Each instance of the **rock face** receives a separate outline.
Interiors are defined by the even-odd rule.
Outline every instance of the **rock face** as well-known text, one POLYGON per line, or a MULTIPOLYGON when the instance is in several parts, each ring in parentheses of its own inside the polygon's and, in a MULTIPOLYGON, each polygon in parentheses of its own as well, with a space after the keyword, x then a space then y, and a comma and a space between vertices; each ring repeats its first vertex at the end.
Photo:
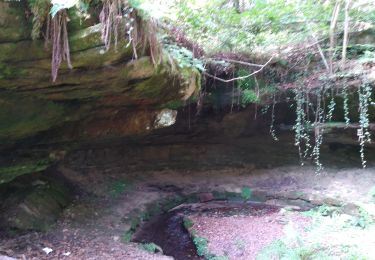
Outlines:
POLYGON ((51 50, 45 48, 43 41, 31 41, 30 36, 31 18, 27 18, 27 11, 23 1, 1 2, 0 23, 0 120, 1 124, 0 137, 1 142, 10 143, 39 133, 58 128, 60 140, 65 140, 133 135, 146 132, 153 129, 156 116, 169 101, 185 100, 192 95, 199 85, 199 72, 192 70, 183 73, 173 72, 166 61, 155 67, 147 55, 137 60, 132 59, 132 49, 123 42, 117 50, 104 51, 100 38, 100 26, 94 20, 89 20, 80 25, 78 18, 71 14, 69 25, 72 64, 74 68, 70 70, 63 63, 56 82, 52 82, 50 74, 51 58, 51 50))
POLYGON ((30 151, 32 155, 25 153, 21 156, 27 160, 10 158, 20 156, 14 154, 8 157, 9 151, 20 143, 27 143, 31 146, 38 144, 67 143, 122 137, 147 133, 154 129, 169 126, 174 123, 177 111, 166 110, 170 102, 181 104, 198 90, 200 83, 200 73, 193 69, 175 70, 166 60, 157 65, 153 64, 146 51, 139 59, 134 60, 132 50, 124 40, 116 50, 105 51, 100 38, 100 24, 93 18, 83 21, 72 12, 68 26, 71 55, 73 69, 67 68, 66 64, 62 64, 56 83, 51 81, 51 49, 47 48, 42 40, 30 40, 32 18, 29 13, 25 1, 0 2, 0 143, 3 144, 0 151, 4 156, 0 159, 0 184, 13 179, 20 174, 10 176, 9 170, 38 161, 50 161, 52 152, 49 147, 44 153, 30 151))
MULTIPOLYGON (((275 128, 280 141, 276 144, 269 134, 271 116, 270 111, 262 113, 254 105, 240 110, 240 94, 234 95, 233 85, 229 84, 218 87, 217 83, 207 84, 205 102, 199 102, 202 110, 196 111, 193 106, 180 109, 188 99, 196 94, 200 84, 200 73, 192 69, 176 69, 166 61, 155 67, 146 51, 137 61, 133 59, 132 50, 123 42, 117 50, 104 51, 100 38, 100 27, 95 19, 89 19, 81 24, 78 18, 70 14, 69 30, 73 70, 63 64, 56 82, 52 82, 50 74, 51 50, 44 48, 44 42, 30 40, 31 21, 24 1, 0 2, 0 144, 0 227, 43 230, 56 220, 64 207, 69 203, 72 192, 52 180, 41 177, 51 165, 59 162, 65 179, 76 184, 83 191, 85 186, 90 188, 104 176, 87 174, 93 166, 114 175, 137 170, 173 169, 198 170, 231 166, 235 167, 260 168, 299 162, 290 125, 295 122, 295 112, 291 111, 289 102, 277 104, 275 111, 275 128), (238 112, 232 114, 234 98, 238 101, 238 112), (153 130, 152 134, 143 136, 153 130)), ((329 143, 322 146, 322 153, 328 154, 330 159, 340 163, 355 163, 359 166, 357 139, 354 127, 344 139, 341 128, 332 126, 327 132, 329 143)), ((342 121, 342 103, 337 104, 341 118, 334 113, 334 119, 342 121)), ((200 198, 206 201, 213 199, 209 193, 200 198)), ((375 111, 373 106, 369 111, 371 119, 375 118, 375 111)), ((350 111, 357 111, 356 102, 350 104, 350 111)), ((375 146, 370 146, 369 154, 375 154, 375 146)))
POLYGON ((120 41, 117 50, 111 49, 106 52, 100 38, 100 25, 95 17, 83 21, 73 13, 69 13, 70 22, 68 23, 69 39, 73 69, 69 69, 66 64, 62 64, 56 83, 51 81, 51 49, 41 40, 31 40, 32 19, 26 1, 0 1, 0 144, 0 205, 1 213, 0 228, 12 228, 24 230, 44 230, 56 220, 64 207, 69 203, 71 192, 54 181, 44 179, 41 174, 52 164, 62 159, 70 148, 75 144, 138 135, 171 125, 175 122, 177 111, 169 108, 171 102, 180 105, 199 89, 200 81, 200 73, 193 69, 176 69, 165 59, 158 65, 153 64, 147 50, 135 60, 132 49, 125 41, 120 41))

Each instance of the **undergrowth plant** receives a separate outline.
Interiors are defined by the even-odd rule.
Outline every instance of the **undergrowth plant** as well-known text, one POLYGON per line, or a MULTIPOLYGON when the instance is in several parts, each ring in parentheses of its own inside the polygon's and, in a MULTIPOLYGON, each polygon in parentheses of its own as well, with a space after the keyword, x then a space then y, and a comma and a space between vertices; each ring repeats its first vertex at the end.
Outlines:
MULTIPOLYGON (((242 79, 238 80, 237 84, 240 96, 240 104, 242 108, 246 107, 250 104, 255 103, 259 101, 259 98, 255 90, 256 80, 255 78, 244 78, 246 79, 242 79)), ((249 74, 249 71, 244 69, 238 69, 237 73, 236 73, 238 77, 240 77, 245 76, 249 74)), ((231 95, 234 96, 234 94, 231 95)))
POLYGON ((256 259, 259 260, 280 259, 281 260, 298 260, 319 259, 327 259, 328 257, 322 250, 311 247, 291 247, 287 245, 283 240, 277 240, 272 243, 264 248, 257 256, 256 259))
POLYGON ((228 257, 224 256, 216 256, 213 254, 209 252, 208 245, 208 239, 197 235, 197 231, 193 228, 194 224, 193 224, 192 220, 187 217, 184 217, 183 222, 183 224, 186 230, 189 231, 191 237, 196 248, 198 256, 202 257, 206 260, 229 260, 228 257))
POLYGON ((252 195, 252 191, 250 187, 243 187, 241 190, 241 196, 245 201, 246 199, 246 201, 250 199, 252 195))
POLYGON ((154 243, 144 243, 139 245, 139 248, 150 253, 155 253, 159 252, 163 253, 163 252, 162 248, 154 243))
POLYGON ((354 227, 358 227, 362 229, 365 229, 374 224, 374 220, 370 213, 363 208, 359 208, 359 214, 351 219, 348 223, 350 225, 354 227))
POLYGON ((368 193, 374 203, 375 201, 375 186, 373 186, 369 191, 368 193))

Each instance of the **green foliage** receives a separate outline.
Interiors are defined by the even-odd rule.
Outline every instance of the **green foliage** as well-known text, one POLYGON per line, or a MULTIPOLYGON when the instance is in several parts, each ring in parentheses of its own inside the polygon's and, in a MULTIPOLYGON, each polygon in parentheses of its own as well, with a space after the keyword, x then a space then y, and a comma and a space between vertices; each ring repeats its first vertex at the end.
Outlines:
POLYGON ((276 94, 273 94, 273 98, 272 109, 271 118, 270 131, 271 137, 272 137, 274 141, 278 141, 279 140, 277 136, 276 136, 274 124, 275 124, 275 112, 276 98, 276 94))
POLYGON ((164 49, 172 58, 177 64, 178 68, 195 68, 199 70, 200 71, 205 71, 204 66, 202 61, 198 59, 194 58, 193 53, 189 50, 183 47, 178 46, 174 44, 164 44, 164 49))
POLYGON ((189 230, 193 225, 193 224, 192 220, 186 217, 184 217, 183 224, 185 228, 185 229, 189 230))
POLYGON ((354 217, 349 221, 349 225, 356 227, 361 227, 359 228, 365 229, 374 224, 374 221, 372 217, 365 209, 361 208, 359 210, 359 215, 354 217))
POLYGON ((39 38, 41 33, 42 28, 46 20, 47 16, 49 12, 50 6, 51 5, 49 0, 30 0, 28 1, 29 7, 33 15, 33 26, 31 36, 33 40, 35 40, 39 38))
MULTIPOLYGON (((238 86, 241 90, 241 107, 245 107, 250 104, 258 102, 258 97, 255 91, 255 87, 257 83, 256 84, 255 78, 251 77, 249 78, 241 79, 237 81, 238 86)), ((249 74, 249 71, 243 69, 239 69, 237 72, 237 77, 241 77, 245 76, 249 74)))
POLYGON ((125 243, 129 243, 132 239, 134 232, 135 231, 129 230, 123 235, 122 239, 125 243))
POLYGON ((288 247, 284 242, 280 240, 277 240, 272 243, 263 249, 257 256, 257 260, 279 259, 292 260, 300 260, 298 253, 294 250, 288 247))
POLYGON ((364 63, 375 63, 375 52, 373 51, 367 51, 369 50, 365 51, 363 55, 361 55, 360 59, 359 57, 359 62, 364 63))
POLYGON ((331 96, 331 98, 330 102, 328 106, 328 112, 326 116, 327 121, 332 121, 333 113, 335 109, 336 103, 334 97, 335 96, 331 96))
POLYGON ((161 252, 161 253, 163 252, 162 248, 154 243, 143 243, 145 244, 141 244, 140 243, 139 248, 150 253, 154 253, 161 252))
POLYGON ((0 168, 0 184, 3 184, 11 181, 19 176, 43 171, 47 169, 50 165, 52 163, 48 160, 41 160, 35 162, 35 161, 17 164, 17 165, 5 167, 0 168))
POLYGON ((312 217, 317 217, 315 216, 321 217, 319 216, 328 217, 333 217, 341 213, 341 211, 339 208, 330 206, 325 204, 322 205, 309 211, 304 213, 304 215, 312 217))
POLYGON ((122 194, 128 191, 129 191, 130 187, 131 187, 130 184, 127 183, 123 181, 115 181, 111 186, 111 188, 110 193, 112 197, 116 198, 122 194))
POLYGON ((241 190, 241 195, 244 200, 249 200, 251 198, 252 194, 252 192, 251 188, 247 187, 243 187, 241 190))
POLYGON ((197 250, 197 254, 200 256, 204 256, 208 255, 208 241, 207 239, 202 237, 197 236, 193 238, 193 241, 195 245, 197 250))
POLYGON ((189 231, 192 238, 197 251, 197 254, 207 260, 227 260, 229 259, 225 256, 216 256, 210 253, 208 249, 208 241, 207 239, 203 237, 197 236, 197 230, 191 228, 193 227, 193 222, 188 217, 184 217, 183 224, 185 228, 189 231))
POLYGON ((163 105, 162 108, 166 108, 174 110, 177 110, 185 105, 185 103, 183 101, 179 100, 173 100, 163 105))
MULTIPOLYGON (((249 52, 258 46, 274 46, 302 41, 311 36, 311 31, 318 35, 328 35, 329 29, 329 24, 335 3, 333 0, 320 2, 312 0, 303 1, 299 0, 286 1, 282 0, 258 1, 247 1, 244 9, 237 11, 232 2, 220 0, 206 0, 198 1, 194 0, 178 1, 163 0, 159 6, 151 0, 141 0, 143 6, 148 6, 148 13, 155 13, 157 17, 162 17, 167 21, 178 27, 192 40, 196 42, 208 52, 224 52, 228 51, 241 52, 249 52)), ((359 23, 363 22, 374 23, 374 7, 369 1, 365 7, 351 9, 350 16, 354 23, 359 23)), ((339 21, 343 20, 343 12, 340 12, 339 21)), ((339 30, 343 30, 341 22, 337 25, 339 30)))
POLYGON ((375 186, 373 186, 370 190, 368 194, 372 197, 372 198, 375 203, 375 186))
POLYGON ((250 90, 246 89, 242 91, 241 100, 241 106, 244 107, 245 107, 250 104, 255 103, 258 101, 258 98, 255 92, 252 90, 250 90))
POLYGON ((369 130, 369 107, 372 102, 371 95, 372 97, 372 88, 370 84, 364 84, 358 88, 359 104, 359 118, 360 128, 357 133, 361 149, 360 150, 360 154, 363 168, 365 168, 367 163, 365 159, 364 150, 366 142, 367 143, 371 143, 371 134, 369 130))
POLYGON ((330 258, 320 249, 318 249, 307 247, 299 247, 295 248, 289 247, 286 243, 281 240, 277 240, 272 243, 264 248, 262 250, 257 256, 256 259, 259 260, 277 259, 282 260, 308 260, 313 259, 317 260, 326 259, 330 258))
POLYGON ((348 90, 348 86, 347 82, 344 82, 344 85, 342 91, 343 99, 343 103, 344 115, 346 127, 348 127, 350 123, 349 112, 349 104, 348 90))
POLYGON ((80 12, 85 13, 87 12, 89 8, 90 2, 94 2, 96 1, 88 0, 52 0, 53 4, 50 10, 50 13, 53 18, 60 10, 67 9, 74 7, 76 7, 80 12))
POLYGON ((295 112, 296 110, 296 119, 295 124, 293 128, 295 132, 295 144, 298 148, 301 164, 302 165, 304 164, 304 160, 308 155, 311 148, 312 148, 310 142, 310 137, 307 130, 311 123, 307 117, 306 118, 305 110, 306 98, 305 94, 306 94, 303 90, 301 86, 294 90, 295 94, 294 98, 296 105, 295 112))

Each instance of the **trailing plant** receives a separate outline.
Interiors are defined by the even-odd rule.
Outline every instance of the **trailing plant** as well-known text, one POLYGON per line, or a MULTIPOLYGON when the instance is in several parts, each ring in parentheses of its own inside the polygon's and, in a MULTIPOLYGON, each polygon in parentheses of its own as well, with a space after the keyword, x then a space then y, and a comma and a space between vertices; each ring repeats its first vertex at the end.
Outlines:
POLYGON ((350 123, 349 112, 349 107, 348 102, 349 104, 348 91, 348 86, 346 81, 345 80, 342 91, 343 99, 343 104, 344 116, 346 127, 348 127, 350 123))
MULTIPOLYGON (((145 15, 141 18, 140 13, 132 5, 139 6, 138 1, 116 0, 102 0, 102 9, 99 16, 102 27, 101 36, 105 49, 109 50, 112 44, 116 50, 121 37, 124 37, 127 42, 126 48, 132 45, 134 58, 138 58, 139 50, 143 54, 149 55, 155 65, 160 63, 162 54, 162 46, 160 42, 157 38, 157 25, 155 20, 145 15)), ((56 0, 30 0, 29 6, 33 15, 33 22, 32 39, 39 39, 42 29, 45 25, 46 29, 45 37, 46 45, 52 44, 52 55, 51 68, 52 80, 56 81, 61 62, 66 60, 68 68, 72 68, 69 45, 67 26, 68 19, 67 9, 74 7, 82 14, 86 13, 90 4, 91 0, 74 0, 70 1, 56 0)))
MULTIPOLYGON (((301 84, 294 90, 295 94, 294 98, 296 105, 296 119, 295 124, 293 128, 295 132, 295 145, 298 149, 300 160, 301 165, 304 165, 304 160, 308 155, 311 148, 310 139, 307 129, 310 123, 305 113, 306 103, 305 93, 301 84)), ((307 101, 307 105, 309 105, 308 103, 307 101)))
POLYGON ((69 41, 67 27, 68 18, 66 9, 62 9, 55 14, 52 18, 48 17, 47 31, 46 35, 47 35, 46 42, 52 42, 52 53, 51 70, 52 80, 56 81, 58 74, 59 69, 61 65, 62 61, 66 61, 68 68, 72 69, 73 68, 71 63, 69 41))
POLYGON ((34 40, 39 39, 41 35, 42 29, 46 22, 51 6, 51 4, 49 0, 29 0, 28 3, 30 10, 33 15, 32 24, 31 38, 34 40))
POLYGON ((109 50, 112 41, 116 50, 117 50, 119 38, 124 36, 127 41, 126 47, 132 45, 134 58, 138 59, 138 53, 139 49, 143 54, 147 51, 153 62, 156 65, 161 62, 162 50, 162 45, 157 36, 157 21, 151 17, 148 17, 142 10, 138 9, 139 5, 138 1, 116 0, 103 0, 102 2, 103 6, 100 15, 100 20, 102 24, 102 30, 101 37, 106 50, 109 50))
POLYGON ((364 83, 358 88, 359 104, 359 121, 360 127, 357 132, 357 134, 360 146, 360 154, 363 168, 365 168, 367 163, 365 159, 364 151, 366 143, 370 143, 371 141, 371 134, 369 130, 369 105, 370 105, 372 101, 371 97, 372 93, 372 89, 370 84, 364 83))
POLYGON ((332 92, 330 102, 328 106, 328 112, 326 116, 326 120, 328 121, 332 121, 333 114, 335 109, 336 103, 334 98, 334 94, 332 92))
POLYGON ((273 98, 272 109, 271 116, 270 133, 272 138, 276 141, 278 141, 279 140, 277 136, 276 135, 274 127, 275 119, 275 108, 276 100, 275 96, 277 95, 273 94, 273 98))
POLYGON ((316 172, 319 173, 323 168, 323 167, 320 161, 320 151, 321 145, 323 141, 323 134, 324 130, 323 125, 325 123, 324 108, 321 103, 321 96, 320 91, 317 95, 317 102, 316 113, 315 122, 313 123, 314 131, 314 135, 315 139, 314 146, 312 150, 312 156, 315 164, 317 168, 316 167, 316 172))
POLYGON ((112 41, 116 50, 118 45, 119 36, 125 32, 128 39, 128 45, 132 44, 133 38, 133 33, 136 19, 135 14, 135 10, 128 5, 126 1, 118 0, 103 0, 102 3, 103 6, 99 17, 102 25, 101 38, 107 52, 110 48, 112 41), (122 26, 124 27, 124 31, 120 31, 122 26))

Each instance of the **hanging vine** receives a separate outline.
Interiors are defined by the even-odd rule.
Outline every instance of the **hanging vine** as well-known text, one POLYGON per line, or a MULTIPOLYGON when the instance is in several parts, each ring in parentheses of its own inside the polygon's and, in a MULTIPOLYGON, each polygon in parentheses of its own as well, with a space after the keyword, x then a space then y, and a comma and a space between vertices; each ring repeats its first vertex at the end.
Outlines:
POLYGON ((344 81, 343 89, 342 90, 343 100, 343 104, 344 116, 346 128, 348 127, 350 123, 349 112, 349 107, 348 102, 349 104, 348 90, 348 86, 346 81, 344 81))
POLYGON ((277 136, 276 135, 274 126, 275 120, 275 112, 276 98, 276 94, 273 94, 273 99, 272 108, 271 117, 270 132, 271 136, 273 139, 273 140, 277 141, 279 140, 277 136))
POLYGON ((363 168, 365 168, 367 164, 366 160, 365 159, 365 144, 371 142, 371 134, 369 130, 369 106, 372 102, 371 96, 372 94, 372 89, 370 84, 366 83, 362 84, 358 89, 359 103, 359 122, 360 126, 358 130, 357 131, 358 139, 360 146, 360 152, 361 160, 363 168))
POLYGON ((119 27, 123 18, 122 8, 124 8, 122 0, 103 0, 103 6, 99 16, 100 21, 102 26, 101 37, 103 43, 107 51, 109 50, 112 42, 112 38, 113 38, 115 49, 117 50, 118 41, 119 35, 119 27))
POLYGON ((326 116, 327 121, 332 121, 333 115, 335 108, 336 104, 335 100, 335 96, 333 92, 333 89, 332 89, 330 97, 330 102, 328 106, 328 112, 326 116))
MULTIPOLYGON (((316 167, 316 173, 320 173, 323 169, 323 165, 320 161, 320 154, 321 146, 323 142, 324 125, 325 121, 324 110, 324 105, 322 108, 322 99, 324 99, 324 87, 322 87, 320 91, 319 91, 317 95, 316 110, 316 114, 315 121, 313 124, 315 141, 314 142, 314 146, 312 150, 312 156, 314 163, 316 167)), ((327 118, 329 118, 328 115, 327 118)))
POLYGON ((161 45, 157 38, 157 30, 156 21, 150 18, 146 19, 145 18, 141 19, 138 15, 136 10, 132 7, 131 7, 127 1, 119 0, 103 0, 102 2, 103 6, 99 17, 102 25, 101 38, 107 52, 113 42, 115 50, 117 50, 120 37, 124 36, 128 43, 127 43, 126 47, 132 46, 134 58, 138 59, 138 49, 140 49, 143 54, 147 49, 154 64, 160 63, 161 57, 161 45))
POLYGON ((72 66, 70 56, 70 51, 68 35, 67 26, 68 18, 67 13, 65 9, 58 11, 55 16, 48 20, 47 31, 47 35, 46 42, 52 42, 52 50, 51 73, 53 82, 55 82, 57 78, 59 69, 61 65, 62 61, 66 61, 68 68, 72 69, 72 66))
POLYGON ((308 156, 310 148, 311 150, 310 138, 307 130, 307 126, 311 124, 310 123, 307 117, 305 108, 306 103, 306 94, 303 90, 302 84, 295 89, 295 95, 294 97, 296 105, 296 120, 293 129, 295 133, 295 144, 298 148, 300 160, 301 165, 304 165, 304 161, 308 156))
POLYGON ((47 18, 49 14, 50 6, 51 6, 50 1, 46 0, 29 0, 28 3, 30 10, 33 15, 32 22, 32 26, 31 37, 34 41, 40 38, 43 27, 45 25, 47 18))
MULTIPOLYGON (((102 0, 102 9, 99 16, 100 21, 102 25, 101 39, 107 52, 113 44, 115 50, 118 50, 118 44, 122 36, 127 42, 126 48, 132 45, 134 58, 138 58, 139 50, 143 54, 149 55, 155 65, 161 62, 161 45, 156 35, 157 28, 156 21, 151 18, 140 18, 136 10, 125 0, 102 0)), ((55 1, 52 6, 50 0, 29 0, 28 4, 33 17, 33 27, 31 36, 34 40, 40 38, 42 30, 45 26, 45 32, 44 36, 47 47, 52 45, 52 53, 51 70, 52 80, 55 82, 57 78, 59 69, 63 61, 66 61, 69 68, 72 68, 67 27, 68 17, 67 10, 75 5, 79 12, 86 13, 89 3, 84 1, 73 1, 69 2, 59 1, 55 1)))

